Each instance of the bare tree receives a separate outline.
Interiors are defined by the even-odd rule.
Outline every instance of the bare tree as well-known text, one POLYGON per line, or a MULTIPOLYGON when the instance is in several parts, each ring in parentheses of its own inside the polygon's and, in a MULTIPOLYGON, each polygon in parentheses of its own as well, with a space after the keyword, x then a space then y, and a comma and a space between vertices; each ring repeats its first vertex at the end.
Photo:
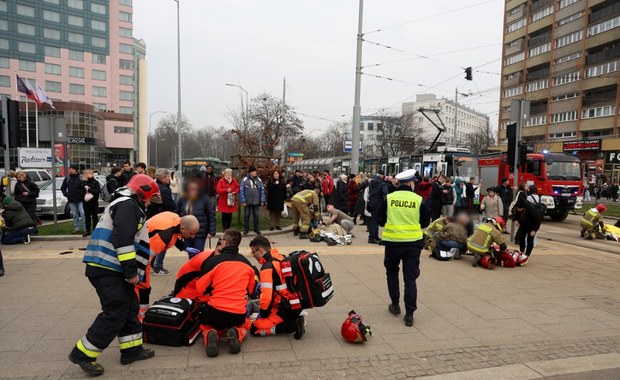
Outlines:
POLYGON ((378 142, 381 155, 392 157, 420 153, 426 144, 426 141, 423 136, 422 128, 416 122, 416 118, 413 113, 407 113, 400 115, 384 113, 375 118, 381 122, 381 129, 377 137, 378 142))
POLYGON ((495 133, 491 129, 489 123, 486 124, 484 128, 472 133, 466 135, 466 142, 465 146, 467 146, 473 154, 480 154, 484 152, 491 146, 495 145, 495 133))

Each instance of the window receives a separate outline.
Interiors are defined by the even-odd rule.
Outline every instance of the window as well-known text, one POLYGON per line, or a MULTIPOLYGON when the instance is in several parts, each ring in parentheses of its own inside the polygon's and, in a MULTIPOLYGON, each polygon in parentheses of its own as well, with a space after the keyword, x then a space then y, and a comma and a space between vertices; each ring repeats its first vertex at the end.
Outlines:
POLYGON ((106 13, 106 7, 104 4, 94 3, 95 2, 91 3, 91 11, 94 13, 102 14, 105 15, 106 13))
POLYGON ((85 43, 84 42, 84 35, 77 33, 69 32, 68 35, 68 41, 72 43, 81 44, 85 43))
POLYGON ((69 90, 70 94, 83 95, 84 95, 85 92, 84 85, 78 84, 70 84, 69 86, 69 90))
POLYGON ((18 33, 31 36, 35 36, 35 27, 32 25, 20 23, 17 24, 17 29, 18 33))
MULTIPOLYGON (((520 73, 521 72, 513 72, 515 73, 511 73, 504 76, 504 79, 507 80, 513 79, 518 77, 520 73)), ((450 112, 449 108, 447 111, 450 112)))
POLYGON ((572 54, 557 58, 554 60, 554 64, 559 64, 571 61, 577 59, 581 57, 581 52, 576 52, 578 53, 572 53, 572 54))
POLYGON ((92 88, 93 96, 96 97, 106 97, 107 95, 107 88, 105 87, 93 86, 92 88))
POLYGON ((121 21, 128 22, 132 22, 132 14, 127 12, 121 12, 123 11, 119 12, 119 20, 121 21))
POLYGON ((0 75, 0 87, 11 87, 10 81, 10 77, 8 76, 0 75))
POLYGON ((99 70, 93 69, 92 72, 92 79, 95 80, 100 80, 105 81, 106 79, 106 71, 99 70))
POLYGON ((125 107, 121 106, 120 108, 119 106, 119 112, 123 114, 133 114, 133 107, 125 107))
POLYGON ((93 103, 94 108, 99 111, 103 111, 107 110, 107 105, 105 104, 97 103, 93 103))
POLYGON ((119 62, 119 68, 122 69, 130 69, 130 70, 134 68, 134 62, 131 60, 120 59, 119 62))
POLYGON ((0 57, 0 68, 9 68, 10 66, 10 62, 9 58, 5 57, 0 57))
POLYGON ((60 75, 61 73, 61 66, 56 64, 46 63, 45 66, 45 73, 47 74, 60 75))
POLYGON ((44 28, 44 37, 50 39, 59 40, 60 38, 60 31, 55 29, 48 28, 44 28))
POLYGON ((45 81, 45 90, 48 92, 61 92, 61 82, 53 81, 45 81))
POLYGON ((620 16, 618 16, 598 24, 589 27, 588 30, 588 36, 593 36, 607 31, 616 28, 620 26, 620 16))
POLYGON ((34 17, 35 15, 35 11, 33 7, 17 4, 17 14, 21 16, 34 17))
POLYGON ((103 64, 107 63, 106 62, 106 57, 105 55, 97 54, 92 54, 92 63, 103 64))
POLYGON ((133 134, 134 132, 134 128, 132 127, 127 127, 115 126, 114 129, 114 133, 124 133, 133 134))
POLYGON ((84 78, 84 69, 79 67, 69 67, 69 76, 71 77, 84 78))
MULTIPOLYGON (((125 100, 132 101, 133 99, 133 92, 129 91, 120 91, 119 98, 120 96, 120 100, 125 100)), ((371 129, 372 123, 369 123, 369 130, 373 130, 371 129)))
POLYGON ((610 62, 600 65, 592 67, 587 68, 585 74, 586 78, 594 77, 606 74, 613 72, 618 71, 618 61, 613 61, 615 62, 610 62))
POLYGON ((539 20, 552 14, 554 9, 554 5, 551 5, 538 11, 533 14, 532 15, 532 22, 538 21, 539 20))
POLYGON ((27 61, 21 60, 19 62, 19 69, 24 71, 28 71, 35 72, 36 70, 36 63, 31 61, 27 61))
POLYGON ((559 133, 553 133, 549 135, 549 138, 552 139, 556 139, 567 138, 576 137, 576 132, 561 132, 559 133))
POLYGON ((96 20, 91 20, 91 27, 93 30, 100 31, 104 31, 104 33, 107 29, 106 23, 102 21, 96 20))
POLYGON ((574 92, 570 93, 559 95, 552 97, 552 101, 554 102, 572 99, 577 97, 578 96, 578 92, 574 92))
POLYGON ((577 119, 577 111, 568 111, 566 112, 554 114, 551 115, 551 123, 559 123, 564 122, 573 121, 577 119))
POLYGON ((121 27, 119 29, 119 35, 122 37, 131 38, 132 36, 132 29, 121 27))
POLYGON ((68 15, 68 24, 73 26, 82 27, 84 26, 84 21, 83 17, 72 15, 68 15))
POLYGON ((131 76, 124 75, 120 75, 119 80, 120 84, 127 85, 132 85, 133 83, 133 77, 131 76))
POLYGON ((615 105, 609 105, 605 106, 597 107, 593 108, 583 109, 582 114, 582 119, 596 118, 600 117, 613 116, 615 113, 615 105))
POLYGON ((583 36, 583 31, 581 30, 576 32, 560 37, 556 39, 556 48, 559 48, 579 41, 582 40, 583 36))
POLYGON ((45 56, 55 57, 58 58, 61 56, 60 52, 60 48, 56 47, 49 46, 45 46, 44 51, 45 56))
POLYGON ((133 48, 131 45, 122 43, 120 44, 119 45, 119 51, 122 53, 126 53, 130 54, 133 52, 133 48))
POLYGON ((541 116, 536 116, 532 117, 526 121, 526 126, 528 127, 541 125, 545 125, 547 121, 547 119, 546 115, 539 115, 541 116))
POLYGON ((0 49, 8 50, 9 48, 9 41, 6 39, 0 38, 0 49))
POLYGON ((582 12, 579 12, 572 15, 562 19, 557 22, 557 25, 560 26, 568 23, 578 19, 582 17, 582 12))
POLYGON ((105 48, 107 47, 107 43, 106 39, 98 37, 91 37, 91 43, 94 47, 105 48))
POLYGON ((18 42, 18 51, 24 53, 31 54, 35 54, 36 52, 36 47, 34 44, 25 42, 18 42))
POLYGON ((506 44, 506 48, 511 48, 517 46, 521 43, 523 39, 521 38, 512 41, 506 44))
POLYGON ((581 72, 578 71, 574 72, 560 75, 553 78, 553 86, 557 86, 577 81, 580 77, 580 73, 581 72))
POLYGON ((59 1, 61 0, 43 0, 44 2, 52 4, 59 5, 59 1))
POLYGON ((507 66, 524 60, 525 58, 525 54, 526 53, 523 52, 507 57, 505 61, 505 66, 507 66))
POLYGON ((5 12, 7 12, 7 2, 5 1, 0 1, 0 11, 5 12))
POLYGON ((542 80, 530 83, 527 84, 527 92, 531 92, 543 89, 548 88, 548 83, 549 83, 548 79, 543 79, 545 80, 542 80))
POLYGON ((131 7, 132 5, 132 0, 120 0, 120 5, 129 6, 131 7))
POLYGON ((3 19, 0 19, 0 31, 8 31, 8 21, 3 19))
POLYGON ((84 52, 81 51, 69 50, 69 59, 71 60, 80 61, 84 61, 84 52))
POLYGON ((60 22, 60 14, 57 12, 52 11, 48 10, 44 10, 43 12, 43 16, 44 20, 54 22, 60 22))
POLYGON ((509 17, 519 12, 523 7, 522 6, 518 6, 516 7, 511 9, 507 12, 509 17))
POLYGON ((522 86, 516 86, 518 87, 514 87, 507 89, 505 89, 503 93, 503 97, 506 98, 521 95, 522 93, 522 86))
POLYGON ((529 50, 529 56, 530 58, 550 51, 551 49, 551 44, 550 42, 545 44, 537 46, 529 50))
POLYGON ((559 3, 558 9, 561 9, 573 4, 581 0, 560 0, 559 3))
POLYGON ((527 22, 527 18, 523 18, 509 25, 508 26, 506 29, 506 34, 511 33, 526 26, 527 22))
POLYGON ((67 0, 67 4, 70 8, 81 9, 79 10, 83 9, 83 0, 67 0))

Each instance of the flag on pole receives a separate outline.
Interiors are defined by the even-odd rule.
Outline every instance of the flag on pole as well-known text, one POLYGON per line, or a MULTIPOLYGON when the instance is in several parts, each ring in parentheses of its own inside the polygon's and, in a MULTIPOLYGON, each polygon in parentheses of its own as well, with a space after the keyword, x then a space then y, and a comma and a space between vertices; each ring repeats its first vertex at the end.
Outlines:
POLYGON ((47 103, 52 109, 56 109, 55 108, 51 99, 41 87, 37 83, 36 93, 38 100, 39 98, 40 103, 47 103))
POLYGON ((36 91, 31 88, 25 81, 16 74, 17 90, 17 91, 26 95, 28 99, 30 99, 34 101, 40 106, 41 102, 37 96, 37 95, 36 91))

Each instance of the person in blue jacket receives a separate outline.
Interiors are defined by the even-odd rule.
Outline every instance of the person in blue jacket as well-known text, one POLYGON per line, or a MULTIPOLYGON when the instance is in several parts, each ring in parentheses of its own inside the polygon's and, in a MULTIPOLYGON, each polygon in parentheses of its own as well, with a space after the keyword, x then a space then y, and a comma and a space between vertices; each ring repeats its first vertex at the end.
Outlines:
POLYGON ((203 251, 205 247, 206 239, 210 239, 216 235, 216 219, 214 214, 214 210, 212 206, 208 195, 204 194, 200 181, 193 178, 187 182, 183 197, 178 202, 175 212, 181 217, 188 215, 193 215, 198 219, 200 227, 194 238, 185 239, 187 246, 203 251))
POLYGON ((244 208, 244 235, 249 234, 250 224, 250 214, 252 214, 254 223, 254 232, 260 235, 259 214, 260 206, 266 204, 265 189, 262 180, 257 175, 257 168, 252 164, 248 169, 248 173, 245 178, 241 181, 240 188, 240 201, 244 208))

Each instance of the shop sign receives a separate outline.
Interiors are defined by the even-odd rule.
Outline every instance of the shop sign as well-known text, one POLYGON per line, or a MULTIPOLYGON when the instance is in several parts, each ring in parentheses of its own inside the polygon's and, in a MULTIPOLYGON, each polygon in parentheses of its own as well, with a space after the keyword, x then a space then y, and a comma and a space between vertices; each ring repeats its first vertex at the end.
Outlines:
POLYGON ((584 151, 600 151, 601 147, 601 139, 595 140, 589 140, 569 141, 563 143, 563 152, 584 151))
POLYGON ((608 164, 620 164, 620 151, 612 151, 610 152, 606 152, 605 155, 605 159, 608 164))

